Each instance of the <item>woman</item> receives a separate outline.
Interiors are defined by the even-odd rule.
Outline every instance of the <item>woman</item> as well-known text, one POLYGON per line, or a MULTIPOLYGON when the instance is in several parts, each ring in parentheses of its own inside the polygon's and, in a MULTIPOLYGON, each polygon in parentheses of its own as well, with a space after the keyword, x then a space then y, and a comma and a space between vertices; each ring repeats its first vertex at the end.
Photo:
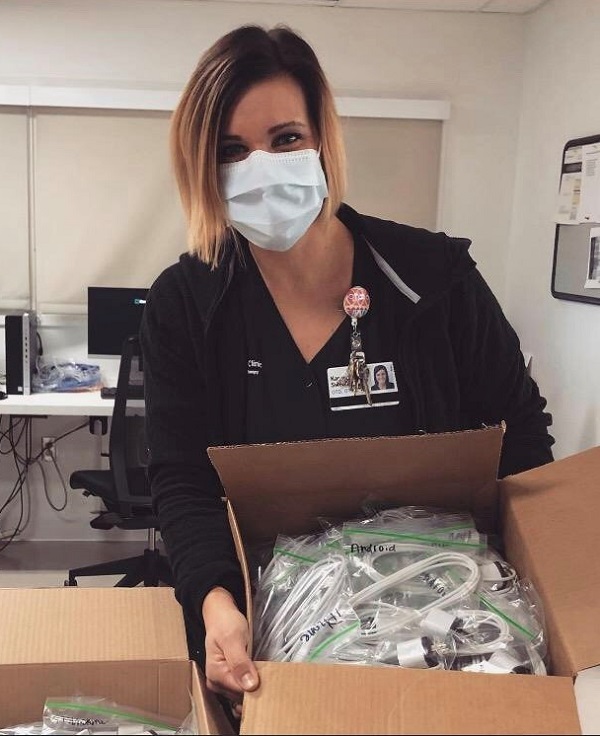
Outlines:
POLYGON ((373 371, 374 381, 370 391, 395 390, 395 384, 389 380, 389 377, 387 369, 385 365, 376 365, 373 371))
POLYGON ((258 687, 258 674, 246 653, 248 627, 244 612, 243 585, 221 497, 223 491, 206 452, 206 446, 335 437, 393 435, 456 430, 507 421, 500 474, 517 472, 552 460, 545 402, 526 373, 517 338, 467 252, 469 242, 361 215, 343 203, 345 173, 342 137, 331 91, 312 49, 288 28, 242 27, 221 38, 202 57, 183 94, 172 120, 172 156, 189 228, 189 252, 159 276, 149 292, 142 327, 151 485, 161 530, 176 578, 176 594, 188 617, 190 631, 205 630, 205 671, 210 688, 239 703, 241 691, 258 687), (394 364, 399 400, 356 411, 334 411, 327 372, 348 364, 351 347, 357 382, 348 402, 360 402, 367 362, 394 364), (362 286, 354 303, 363 307, 346 315, 343 306, 352 286, 362 286))

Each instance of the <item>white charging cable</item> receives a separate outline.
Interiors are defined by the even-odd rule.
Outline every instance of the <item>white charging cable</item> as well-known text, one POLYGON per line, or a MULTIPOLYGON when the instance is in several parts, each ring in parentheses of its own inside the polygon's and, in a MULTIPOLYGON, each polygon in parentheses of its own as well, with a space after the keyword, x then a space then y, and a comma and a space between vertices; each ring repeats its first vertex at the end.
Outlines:
POLYGON ((498 615, 490 611, 470 609, 459 609, 451 613, 440 609, 433 609, 421 620, 421 628, 424 633, 436 639, 443 639, 452 633, 455 642, 457 654, 464 655, 478 655, 491 653, 506 646, 512 639, 508 623, 498 615), (492 639, 488 637, 490 630, 496 632, 492 639))
MULTIPOLYGON (((370 551, 347 555, 331 553, 316 561, 306 554, 307 547, 301 542, 285 550, 293 564, 267 569, 259 587, 266 595, 261 607, 264 616, 259 616, 255 634, 255 658, 282 661, 308 659, 326 652, 332 641, 341 646, 334 658, 339 661, 366 661, 376 664, 408 667, 447 668, 498 673, 547 673, 537 649, 527 643, 525 656, 522 643, 515 649, 510 620, 485 599, 489 592, 505 597, 513 590, 517 579, 515 570, 502 559, 477 559, 465 553, 446 550, 432 554, 432 546, 426 543, 399 543, 395 549, 382 549, 373 543, 370 551), (350 590, 350 576, 357 573, 371 582, 353 595, 350 590), (487 610, 470 609, 465 599, 473 593, 486 604, 487 610), (406 607, 401 604, 402 596, 417 599, 421 606, 406 607), (414 633, 409 640, 397 635, 408 625, 414 633), (402 567, 379 564, 386 558, 395 558, 402 567), (467 571, 454 576, 455 567, 467 571), (387 568, 394 569, 388 574, 379 571, 387 568)), ((319 552, 312 546, 311 554, 319 552)))
POLYGON ((442 568, 455 567, 461 567, 467 570, 468 574, 467 578, 452 591, 440 596, 435 600, 419 609, 414 609, 405 616, 400 616, 397 621, 393 619, 377 627, 374 632, 367 632, 363 635, 368 638, 377 637, 393 632, 422 617, 429 611, 436 608, 448 608, 475 590, 480 580, 479 567, 475 561, 466 555, 459 553, 442 552, 411 564, 377 581, 351 596, 349 602, 353 608, 367 601, 376 601, 381 594, 396 587, 401 583, 423 574, 432 572, 442 568))
POLYGON ((480 564, 481 584, 483 588, 499 595, 505 595, 512 591, 517 579, 517 574, 513 567, 503 560, 486 560, 480 564))
POLYGON ((372 582, 377 582, 388 578, 390 576, 380 572, 377 568, 377 562, 386 558, 400 558, 404 556, 414 556, 421 555, 430 560, 434 549, 431 545, 421 544, 410 544, 402 542, 393 550, 385 550, 374 552, 370 552, 360 555, 354 554, 350 554, 353 563, 359 571, 366 575, 372 582))
POLYGON ((264 638, 264 630, 269 624, 271 617, 275 615, 282 600, 296 584, 300 576, 316 563, 322 556, 316 545, 307 546, 307 537, 286 538, 283 546, 275 546, 273 558, 264 570, 259 567, 255 600, 255 640, 260 641, 264 638))
POLYGON ((533 675, 547 675, 547 669, 542 658, 534 646, 528 644, 526 647, 528 655, 532 665, 533 675))
POLYGON ((499 649, 490 654, 462 656, 457 657, 451 668, 457 670, 490 674, 519 674, 543 676, 547 674, 546 668, 539 654, 534 647, 528 645, 524 648, 527 655, 523 656, 520 649, 508 647, 504 649, 499 649))
POLYGON ((348 582, 345 557, 340 554, 330 554, 310 567, 300 576, 284 602, 268 625, 260 633, 260 638, 256 643, 255 658, 279 661, 286 661, 293 658, 295 649, 299 644, 299 638, 311 620, 317 621, 331 612, 347 590, 348 582))

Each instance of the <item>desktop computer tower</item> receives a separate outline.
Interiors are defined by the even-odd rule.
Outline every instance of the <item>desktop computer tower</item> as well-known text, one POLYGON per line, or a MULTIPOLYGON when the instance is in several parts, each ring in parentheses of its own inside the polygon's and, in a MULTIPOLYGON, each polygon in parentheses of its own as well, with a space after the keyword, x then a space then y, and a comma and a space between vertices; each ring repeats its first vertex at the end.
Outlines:
POLYGON ((6 314, 5 319, 6 387, 7 394, 29 395, 32 391, 32 375, 36 367, 37 355, 37 317, 34 311, 28 311, 15 314, 6 314))

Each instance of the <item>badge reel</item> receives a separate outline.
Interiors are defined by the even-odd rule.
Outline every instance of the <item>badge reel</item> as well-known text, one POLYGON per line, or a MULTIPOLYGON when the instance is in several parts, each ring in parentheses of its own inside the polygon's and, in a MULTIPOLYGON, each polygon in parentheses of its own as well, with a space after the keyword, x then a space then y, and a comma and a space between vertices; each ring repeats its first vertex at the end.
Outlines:
POLYGON ((372 401, 369 384, 369 370, 362 345, 362 340, 358 325, 358 320, 366 315, 370 306, 370 298, 367 290, 359 286, 354 286, 346 294, 343 301, 343 308, 345 312, 351 319, 352 330, 350 344, 350 355, 348 367, 348 373, 351 389, 355 396, 358 390, 364 391, 369 406, 372 406, 372 401))

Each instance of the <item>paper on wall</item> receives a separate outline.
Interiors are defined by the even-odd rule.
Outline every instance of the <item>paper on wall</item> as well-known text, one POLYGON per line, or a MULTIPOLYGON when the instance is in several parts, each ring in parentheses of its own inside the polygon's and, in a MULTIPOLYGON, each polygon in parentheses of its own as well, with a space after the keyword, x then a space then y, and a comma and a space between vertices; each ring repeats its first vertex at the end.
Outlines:
POLYGON ((563 171, 559 189, 557 209, 555 220, 557 224, 578 224, 581 222, 580 217, 580 204, 582 173, 582 146, 577 146, 566 150, 563 163, 563 171))
POLYGON ((587 277, 584 286, 587 289, 600 289, 600 227, 591 228, 589 237, 588 266, 587 277))
POLYGON ((562 175, 558 201, 558 205, 556 219, 556 224, 579 224, 579 209, 581 185, 581 172, 577 173, 565 173, 562 175))
POLYGON ((582 171, 579 221, 585 223, 600 223, 600 143, 594 143, 582 147, 582 171))

